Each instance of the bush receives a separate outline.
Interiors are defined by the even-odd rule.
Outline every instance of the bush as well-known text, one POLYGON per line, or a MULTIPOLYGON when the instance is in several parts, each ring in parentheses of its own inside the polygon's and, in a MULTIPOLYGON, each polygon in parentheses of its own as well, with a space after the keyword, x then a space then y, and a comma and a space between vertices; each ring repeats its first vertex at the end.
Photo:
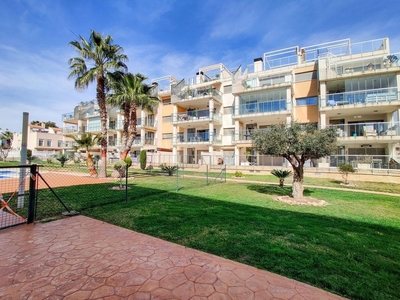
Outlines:
POLYGON ((46 160, 48 164, 53 164, 53 159, 51 158, 47 158, 47 160, 46 160))
POLYGON ((150 165, 146 167, 146 170, 151 171, 153 170, 153 166, 151 165, 150 165))
POLYGON ((161 164, 160 167, 162 171, 167 173, 169 175, 167 176, 172 176, 178 169, 178 167, 174 165, 168 165, 164 163, 165 164, 161 164))
POLYGON ((235 177, 243 177, 243 173, 239 171, 236 171, 234 174, 235 177))
POLYGON ((124 160, 119 160, 121 161, 117 161, 114 165, 114 167, 113 165, 114 170, 118 171, 119 175, 119 178, 121 178, 125 176, 125 170, 127 165, 124 160))
POLYGON ((273 169, 271 172, 271 174, 278 178, 279 178, 279 186, 282 187, 284 186, 285 177, 286 178, 290 176, 292 172, 288 170, 273 169))
POLYGON ((56 156, 56 160, 57 160, 61 163, 61 167, 64 167, 65 163, 66 162, 70 159, 66 156, 68 155, 62 154, 60 155, 57 157, 56 156))
POLYGON ((139 158, 140 163, 140 167, 143 171, 144 170, 146 169, 147 159, 147 151, 145 150, 141 150, 139 158))
POLYGON ((338 171, 343 174, 342 175, 344 180, 344 184, 349 184, 348 179, 349 172, 350 173, 354 173, 355 171, 355 170, 352 165, 347 163, 343 163, 338 166, 338 171))
POLYGON ((126 159, 125 157, 124 161, 127 167, 128 168, 132 166, 132 158, 130 156, 126 156, 126 159))

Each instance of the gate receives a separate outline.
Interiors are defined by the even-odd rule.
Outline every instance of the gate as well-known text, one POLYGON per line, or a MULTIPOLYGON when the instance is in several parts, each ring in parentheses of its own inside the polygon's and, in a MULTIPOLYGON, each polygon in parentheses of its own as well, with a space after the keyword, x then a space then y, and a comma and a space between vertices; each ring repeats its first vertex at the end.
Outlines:
POLYGON ((37 165, 22 165, 20 166, 14 166, 0 167, 0 229, 22 224, 34 222, 35 211, 35 203, 37 184, 36 186, 37 165))

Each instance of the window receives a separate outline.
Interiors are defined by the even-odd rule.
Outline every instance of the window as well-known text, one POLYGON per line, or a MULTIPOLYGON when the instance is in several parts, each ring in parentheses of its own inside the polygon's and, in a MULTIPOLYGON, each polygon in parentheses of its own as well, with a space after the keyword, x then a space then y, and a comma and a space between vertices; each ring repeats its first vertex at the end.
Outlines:
POLYGON ((163 141, 164 140, 168 140, 172 139, 172 133, 163 133, 162 136, 163 141))
POLYGON ((43 139, 39 139, 38 146, 43 147, 44 145, 44 140, 43 139))
POLYGON ((308 81, 312 80, 317 79, 317 72, 315 71, 310 71, 312 72, 307 72, 295 74, 295 81, 298 82, 304 81, 308 81))
POLYGON ((58 140, 58 146, 60 149, 63 145, 63 141, 62 140, 58 140))
POLYGON ((299 106, 314 106, 318 104, 318 97, 308 97, 304 98, 300 98, 296 99, 296 105, 299 106))
POLYGON ((53 146, 52 145, 52 140, 47 140, 46 142, 46 146, 49 147, 53 146))

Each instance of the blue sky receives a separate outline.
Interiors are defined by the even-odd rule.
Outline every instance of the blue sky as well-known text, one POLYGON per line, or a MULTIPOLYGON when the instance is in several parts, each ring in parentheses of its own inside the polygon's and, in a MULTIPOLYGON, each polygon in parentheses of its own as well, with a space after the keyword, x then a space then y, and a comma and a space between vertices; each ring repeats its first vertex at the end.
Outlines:
POLYGON ((251 63, 253 58, 260 56, 266 51, 297 45, 304 46, 349 37, 358 41, 390 36, 392 52, 400 51, 400 1, 352 0, 318 1, 308 0, 286 1, 273 0, 247 1, 196 1, 184 0, 180 1, 86 0, 0 0, 0 127, 19 131, 23 111, 29 111, 31 120, 52 120, 61 125, 61 113, 72 111, 76 103, 96 98, 93 87, 82 93, 75 90, 73 81, 67 79, 68 69, 67 60, 75 54, 68 44, 77 34, 88 36, 91 29, 112 35, 116 43, 122 45, 130 59, 128 65, 131 72, 141 72, 151 78, 171 74, 178 78, 193 76, 196 69, 205 65, 222 62, 231 69, 251 63))

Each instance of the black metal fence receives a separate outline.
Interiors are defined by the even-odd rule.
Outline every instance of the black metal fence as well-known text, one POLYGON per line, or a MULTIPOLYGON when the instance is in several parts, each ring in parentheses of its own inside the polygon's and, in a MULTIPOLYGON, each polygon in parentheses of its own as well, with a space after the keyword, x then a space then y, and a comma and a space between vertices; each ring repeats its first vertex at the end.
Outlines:
POLYGON ((0 218, 0 229, 20 224, 30 223, 36 220, 45 221, 61 217, 63 215, 72 215, 77 213, 94 215, 97 211, 104 214, 104 207, 112 209, 119 209, 112 204, 122 204, 151 195, 159 195, 164 198, 166 192, 175 192, 226 181, 226 166, 222 165, 220 169, 211 169, 206 166, 202 172, 186 171, 183 165, 167 165, 175 168, 170 175, 166 169, 159 166, 145 170, 133 168, 109 166, 107 170, 107 177, 103 178, 99 177, 98 170, 94 172, 93 167, 89 169, 85 164, 48 164, 40 165, 35 165, 0 167, 0 199, 1 203, 0 218), (160 178, 163 183, 163 188, 156 185, 160 178))
POLYGON ((34 214, 36 191, 36 171, 37 169, 35 165, 23 165, 19 166, 14 166, 0 167, 0 229, 21 224, 34 222, 34 214))

